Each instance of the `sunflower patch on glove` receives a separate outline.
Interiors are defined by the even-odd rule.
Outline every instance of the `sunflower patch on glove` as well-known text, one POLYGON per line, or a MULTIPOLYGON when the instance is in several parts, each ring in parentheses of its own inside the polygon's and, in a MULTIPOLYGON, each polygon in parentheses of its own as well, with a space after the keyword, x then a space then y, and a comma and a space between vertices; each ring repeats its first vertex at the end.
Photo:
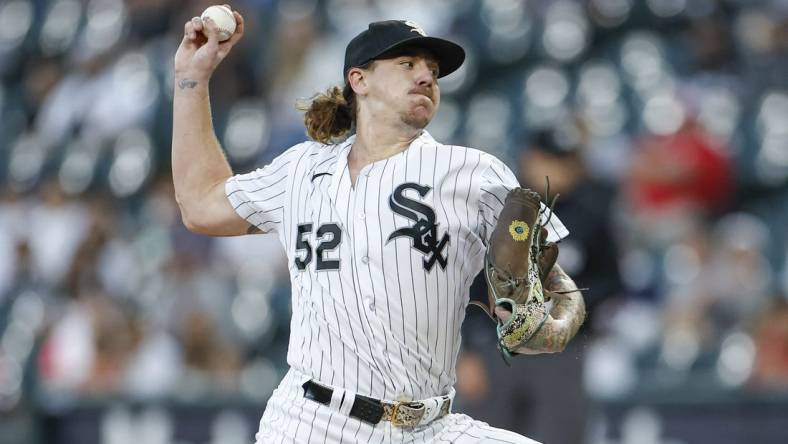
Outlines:
POLYGON ((488 306, 477 302, 497 324, 499 346, 505 358, 510 357, 516 349, 526 344, 543 325, 548 316, 545 301, 543 282, 558 257, 557 245, 546 241, 547 232, 540 222, 539 217, 542 210, 541 200, 538 193, 525 188, 515 188, 508 193, 496 225, 491 235, 485 260, 485 272, 488 290, 488 306), (504 321, 495 314, 495 307, 502 307, 513 314, 504 321))

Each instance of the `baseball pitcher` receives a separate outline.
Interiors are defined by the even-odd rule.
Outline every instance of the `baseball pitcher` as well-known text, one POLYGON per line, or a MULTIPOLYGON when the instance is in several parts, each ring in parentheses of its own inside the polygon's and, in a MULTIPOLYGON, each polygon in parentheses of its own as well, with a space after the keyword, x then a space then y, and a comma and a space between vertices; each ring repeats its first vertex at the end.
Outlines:
POLYGON ((456 361, 460 347, 460 328, 469 300, 469 287, 475 275, 484 268, 488 278, 490 302, 486 309, 497 324, 499 347, 505 356, 562 351, 584 319, 583 296, 555 262, 556 242, 569 233, 535 193, 521 189, 511 170, 494 156, 476 149, 440 144, 425 129, 440 105, 439 79, 460 67, 466 57, 463 48, 449 41, 429 36, 410 21, 376 21, 347 44, 344 61, 344 84, 317 95, 304 107, 306 128, 311 140, 291 147, 268 165, 248 173, 234 176, 212 128, 208 87, 212 72, 244 34, 244 19, 235 11, 236 30, 228 40, 219 41, 216 23, 196 17, 185 24, 184 36, 176 55, 172 165, 176 196, 185 225, 194 232, 212 235, 276 233, 287 253, 292 289, 291 335, 287 359, 290 369, 268 402, 256 437, 258 443, 480 442, 531 443, 535 441, 452 412, 456 361))

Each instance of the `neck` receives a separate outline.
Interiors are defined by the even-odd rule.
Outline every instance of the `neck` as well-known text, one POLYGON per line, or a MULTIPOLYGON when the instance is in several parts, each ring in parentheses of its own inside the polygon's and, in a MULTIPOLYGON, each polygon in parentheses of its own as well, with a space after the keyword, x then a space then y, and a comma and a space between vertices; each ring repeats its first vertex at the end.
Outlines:
POLYGON ((399 124, 388 125, 385 119, 370 119, 357 119, 356 138, 348 155, 348 166, 352 185, 355 185, 357 176, 363 167, 373 162, 387 158, 406 150, 415 139, 421 134, 422 130, 399 124))
POLYGON ((382 119, 377 120, 369 119, 359 119, 357 123, 355 140, 349 156, 354 161, 362 167, 366 164, 387 158, 406 150, 415 139, 421 134, 423 130, 405 125, 401 123, 395 124, 389 124, 382 119))

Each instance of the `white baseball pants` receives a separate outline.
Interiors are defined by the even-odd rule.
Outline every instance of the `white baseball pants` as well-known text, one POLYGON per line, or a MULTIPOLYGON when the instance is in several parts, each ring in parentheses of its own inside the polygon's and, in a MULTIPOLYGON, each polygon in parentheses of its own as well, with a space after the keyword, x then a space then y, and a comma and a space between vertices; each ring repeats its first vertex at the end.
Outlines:
POLYGON ((492 427, 483 422, 475 420, 464 414, 451 413, 426 425, 412 428, 397 428, 387 421, 382 421, 375 426, 346 415, 339 406, 327 406, 304 397, 303 383, 310 378, 291 368, 274 392, 268 402, 260 423, 260 428, 256 436, 256 444, 304 444, 321 443, 325 444, 354 443, 410 443, 414 444, 439 443, 469 444, 474 443, 519 444, 539 444, 538 442, 512 432, 492 427))

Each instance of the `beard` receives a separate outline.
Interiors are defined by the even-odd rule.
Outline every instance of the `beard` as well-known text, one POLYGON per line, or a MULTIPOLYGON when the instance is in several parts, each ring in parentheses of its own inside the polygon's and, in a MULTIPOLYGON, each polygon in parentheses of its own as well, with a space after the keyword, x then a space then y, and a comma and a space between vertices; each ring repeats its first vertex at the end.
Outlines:
POLYGON ((428 116, 427 113, 417 113, 412 111, 410 112, 405 112, 400 114, 400 120, 406 125, 413 128, 420 129, 424 129, 428 125, 431 120, 431 116, 428 116))
POLYGON ((430 113, 430 109, 423 105, 416 105, 405 111, 400 113, 400 118, 401 122, 410 127, 418 129, 424 129, 429 124, 437 109, 437 105, 430 113))

